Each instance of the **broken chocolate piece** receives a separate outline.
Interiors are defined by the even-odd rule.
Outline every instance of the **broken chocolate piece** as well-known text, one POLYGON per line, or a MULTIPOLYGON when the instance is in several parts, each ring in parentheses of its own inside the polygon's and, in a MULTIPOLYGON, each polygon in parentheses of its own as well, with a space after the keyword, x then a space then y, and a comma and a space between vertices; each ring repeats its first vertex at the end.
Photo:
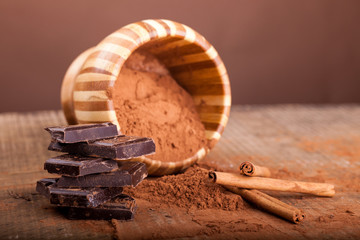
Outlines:
POLYGON ((64 176, 60 178, 57 183, 57 187, 76 187, 80 188, 87 187, 117 187, 130 186, 134 187, 138 185, 147 175, 147 171, 145 163, 135 162, 120 162, 118 168, 118 169, 111 172, 105 173, 94 174, 76 177, 68 177, 64 176))
POLYGON ((57 186, 53 186, 49 189, 50 193, 50 201, 52 204, 56 204, 60 206, 67 206, 76 207, 80 206, 85 207, 96 207, 101 204, 108 201, 113 198, 121 194, 123 189, 121 187, 103 188, 76 189, 72 188, 61 188, 57 186))
POLYGON ((48 198, 50 197, 50 187, 57 182, 58 178, 45 178, 38 181, 37 180, 36 191, 48 198))
POLYGON ((67 126, 49 127, 44 129, 51 134, 52 139, 56 140, 57 142, 66 143, 70 143, 85 142, 108 138, 117 136, 119 133, 117 129, 117 126, 111 123, 100 123, 98 124, 89 124, 73 125, 67 126))
POLYGON ((86 143, 76 143, 70 144, 62 143, 55 141, 51 142, 48 148, 50 150, 63 152, 67 152, 71 154, 77 154, 87 156, 93 156, 105 158, 116 159, 121 160, 128 159, 151 154, 155 152, 155 145, 154 141, 150 138, 130 136, 121 135, 115 138, 99 140, 97 141, 86 143))
POLYGON ((102 158, 84 157, 77 156, 67 154, 47 159, 44 165, 44 169, 48 171, 49 173, 53 173, 68 176, 80 176, 97 173, 105 172, 109 172, 113 170, 118 168, 117 162, 114 160, 104 159, 102 158))
POLYGON ((60 208, 66 214, 69 219, 97 219, 108 220, 112 219, 125 220, 133 220, 136 209, 136 204, 134 199, 122 193, 121 195, 95 208, 68 207, 60 208))

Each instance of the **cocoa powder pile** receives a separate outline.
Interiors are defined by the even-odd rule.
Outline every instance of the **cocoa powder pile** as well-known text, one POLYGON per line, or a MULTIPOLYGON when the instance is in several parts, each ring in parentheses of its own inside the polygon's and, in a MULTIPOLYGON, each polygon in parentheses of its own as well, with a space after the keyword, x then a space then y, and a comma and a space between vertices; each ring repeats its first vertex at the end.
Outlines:
POLYGON ((184 173, 156 178, 147 178, 143 181, 135 188, 128 188, 124 189, 124 192, 138 199, 143 199, 155 203, 171 205, 175 205, 179 207, 188 208, 188 209, 194 207, 198 209, 213 209, 234 210, 243 209, 243 201, 240 196, 225 190, 222 186, 213 183, 208 180, 208 170, 199 167, 195 165, 195 166, 188 168, 184 173))
POLYGON ((140 136, 153 138, 156 145, 156 154, 147 157, 153 159, 168 162, 174 162, 183 160, 194 155, 198 150, 206 145, 205 129, 201 122, 192 98, 171 76, 166 67, 151 54, 137 51, 133 53, 125 63, 117 80, 115 85, 111 92, 118 120, 123 134, 140 136))

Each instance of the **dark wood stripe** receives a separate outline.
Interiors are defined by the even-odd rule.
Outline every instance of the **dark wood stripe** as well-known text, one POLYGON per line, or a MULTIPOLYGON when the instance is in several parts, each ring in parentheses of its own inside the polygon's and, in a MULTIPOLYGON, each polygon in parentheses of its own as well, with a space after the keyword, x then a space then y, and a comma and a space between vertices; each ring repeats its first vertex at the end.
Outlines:
POLYGON ((118 55, 111 52, 99 50, 100 51, 93 52, 93 53, 89 55, 88 59, 94 58, 98 58, 110 61, 111 62, 118 64, 118 63, 125 62, 125 59, 118 55))
POLYGON ((213 68, 218 66, 222 63, 219 59, 217 60, 208 60, 199 62, 189 63, 181 65, 169 67, 168 68, 171 73, 175 74, 179 72, 190 71, 204 69, 209 68, 213 68))
POLYGON ((196 108, 198 113, 215 113, 228 115, 230 111, 231 106, 224 106, 216 105, 218 106, 204 105, 197 105, 196 108))
POLYGON ((106 90, 110 87, 113 82, 114 81, 107 80, 109 81, 100 81, 82 82, 76 82, 74 86, 74 91, 93 91, 106 90))
POLYGON ((166 48, 166 46, 162 47, 164 48, 164 51, 158 54, 156 54, 157 57, 161 59, 169 57, 170 55, 178 57, 182 57, 180 56, 185 55, 200 53, 207 51, 209 49, 203 49, 202 47, 195 44, 186 44, 188 45, 180 46, 174 46, 171 48, 166 48))
POLYGON ((203 78, 193 79, 189 73, 189 77, 180 79, 179 78, 175 78, 180 85, 182 86, 186 86, 187 84, 191 84, 195 82, 199 85, 215 84, 219 84, 219 83, 223 84, 223 79, 226 75, 227 77, 227 73, 226 73, 221 76, 217 76, 209 78, 203 78))
POLYGON ((222 83, 214 84, 198 84, 194 82, 193 84, 182 84, 181 86, 192 95, 230 95, 231 93, 229 84, 220 84, 222 83))
POLYGON ((126 28, 122 28, 118 31, 116 32, 118 32, 128 36, 134 40, 137 44, 140 44, 141 43, 140 36, 135 32, 130 29, 126 28))
POLYGON ((162 38, 151 41, 143 45, 142 48, 146 49, 147 48, 151 50, 152 49, 163 48, 166 44, 181 40, 183 40, 183 38, 179 37, 164 37, 166 38, 162 38))
POLYGON ((114 76, 116 75, 114 75, 110 72, 103 69, 98 68, 94 67, 90 67, 88 68, 82 69, 79 74, 86 73, 100 73, 108 75, 114 76))
POLYGON ((109 101, 90 101, 92 102, 86 101, 74 101, 74 106, 75 110, 88 111, 101 111, 112 110, 114 109, 113 105, 113 101, 107 100, 109 101))
POLYGON ((224 126, 218 123, 206 122, 201 122, 203 123, 206 130, 215 131, 219 132, 221 134, 223 132, 224 128, 224 126))
MULTIPOLYGON (((158 58, 166 65, 171 65, 175 63, 177 65, 175 66, 170 66, 167 68, 177 68, 175 67, 181 68, 181 66, 183 66, 195 64, 200 64, 201 62, 212 61, 213 61, 215 66, 219 66, 222 62, 222 61, 218 55, 213 59, 208 58, 208 60, 204 60, 200 62, 201 61, 190 63, 192 62, 186 62, 188 61, 183 58, 188 56, 184 55, 178 58, 174 58, 174 57, 170 55, 165 58, 162 59, 158 58), (181 60, 181 62, 178 61, 181 60)), ((205 54, 205 53, 206 52, 202 53, 205 54)), ((200 54, 202 54, 201 52, 200 54)), ((213 67, 212 65, 211 67, 213 67)))
POLYGON ((163 21, 160 19, 154 20, 157 22, 161 25, 163 26, 169 36, 171 34, 171 30, 169 26, 163 21))
POLYGON ((158 33, 155 28, 148 24, 149 23, 143 22, 139 22, 135 23, 137 24, 143 28, 149 33, 150 39, 153 39, 158 37, 158 33))

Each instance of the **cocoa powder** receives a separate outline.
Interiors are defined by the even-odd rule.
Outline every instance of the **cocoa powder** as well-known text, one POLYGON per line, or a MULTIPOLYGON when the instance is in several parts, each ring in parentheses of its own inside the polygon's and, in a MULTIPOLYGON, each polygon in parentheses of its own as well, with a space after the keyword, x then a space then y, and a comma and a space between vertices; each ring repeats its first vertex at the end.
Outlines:
POLYGON ((201 122, 192 98, 172 77, 164 65, 151 54, 137 51, 133 53, 125 63, 122 69, 114 87, 111 92, 118 121, 123 134, 150 137, 154 139, 156 146, 156 153, 148 158, 168 162, 174 162, 183 160, 194 155, 198 150, 206 145, 205 129, 201 122))
POLYGON ((173 205, 184 208, 209 209, 237 210, 243 208, 243 201, 240 196, 225 190, 223 187, 208 180, 208 170, 205 169, 198 166, 194 166, 187 169, 185 173, 175 175, 171 175, 155 178, 147 178, 135 188, 128 188, 124 190, 125 193, 135 197, 137 199, 142 199, 147 200, 153 203, 158 203, 162 204, 173 205))

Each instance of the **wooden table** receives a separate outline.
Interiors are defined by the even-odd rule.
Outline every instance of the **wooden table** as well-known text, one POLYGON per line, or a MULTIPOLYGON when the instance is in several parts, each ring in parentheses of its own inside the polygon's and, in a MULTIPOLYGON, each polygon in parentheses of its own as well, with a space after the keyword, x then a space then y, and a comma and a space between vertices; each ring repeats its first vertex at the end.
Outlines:
POLYGON ((300 180, 317 180, 336 184, 337 194, 332 198, 322 198, 303 195, 273 194, 282 200, 305 210, 307 217, 303 223, 297 225, 289 223, 272 215, 251 207, 238 212, 214 210, 214 219, 201 219, 201 211, 190 212, 185 209, 183 214, 172 214, 171 209, 152 210, 151 204, 143 200, 138 201, 139 209, 134 221, 113 223, 106 221, 67 220, 52 207, 45 198, 35 192, 35 184, 37 180, 49 176, 43 169, 43 164, 46 159, 57 154, 47 151, 50 136, 42 129, 46 126, 66 124, 61 111, 48 111, 25 113, 0 113, 0 239, 56 239, 60 238, 75 239, 113 239, 114 229, 118 230, 117 238, 143 239, 160 238, 217 239, 221 238, 260 239, 265 237, 275 239, 360 239, 360 105, 321 106, 297 105, 280 105, 278 106, 233 106, 228 125, 221 140, 204 161, 219 164, 225 167, 236 167, 242 160, 251 160, 258 164, 280 169, 279 174, 300 180), (216 224, 230 224, 228 230, 219 232, 216 228, 216 224), (154 228, 162 229, 161 234, 151 234, 154 228), (231 224, 222 219, 237 219, 231 224))

